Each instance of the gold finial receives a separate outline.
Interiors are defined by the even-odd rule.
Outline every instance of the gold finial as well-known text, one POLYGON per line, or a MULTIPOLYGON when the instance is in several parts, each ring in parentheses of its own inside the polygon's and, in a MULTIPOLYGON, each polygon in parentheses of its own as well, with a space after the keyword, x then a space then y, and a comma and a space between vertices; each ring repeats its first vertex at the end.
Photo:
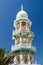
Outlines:
POLYGON ((21 10, 23 10, 23 4, 21 4, 21 10))

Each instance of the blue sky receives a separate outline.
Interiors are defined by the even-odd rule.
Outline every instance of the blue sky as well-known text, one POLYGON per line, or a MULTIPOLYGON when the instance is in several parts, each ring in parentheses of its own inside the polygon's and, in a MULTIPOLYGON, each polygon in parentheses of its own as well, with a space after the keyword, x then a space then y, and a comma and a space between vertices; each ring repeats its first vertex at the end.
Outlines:
POLYGON ((31 29, 34 33, 35 35, 34 39, 32 43, 35 47, 36 46, 37 51, 35 57, 35 58, 38 63, 42 63, 40 64, 43 65, 43 0, 0 0, 0 46, 1 48, 5 48, 7 51, 11 49, 11 45, 13 44, 12 37, 12 32, 14 28, 13 25, 14 21, 16 17, 17 12, 20 10, 21 4, 25 5, 24 6, 24 10, 28 13, 29 17, 32 22, 32 26, 31 29))

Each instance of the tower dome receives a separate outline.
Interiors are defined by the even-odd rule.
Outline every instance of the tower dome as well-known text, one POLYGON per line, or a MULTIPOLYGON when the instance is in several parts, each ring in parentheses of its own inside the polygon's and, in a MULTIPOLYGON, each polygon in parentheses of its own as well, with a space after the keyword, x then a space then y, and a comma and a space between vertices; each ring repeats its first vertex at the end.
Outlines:
POLYGON ((22 10, 18 12, 16 18, 17 19, 22 18, 20 17, 24 17, 28 18, 28 14, 24 11, 22 10))
POLYGON ((27 11, 26 13, 23 9, 23 5, 21 5, 21 11, 18 12, 16 18, 17 19, 19 19, 23 17, 28 18, 28 16, 27 11))
POLYGON ((31 27, 32 22, 30 20, 28 17, 28 16, 27 12, 23 10, 23 5, 21 5, 21 10, 17 13, 16 18, 16 20, 14 20, 14 26, 15 28, 17 24, 23 21, 24 22, 25 22, 31 27))

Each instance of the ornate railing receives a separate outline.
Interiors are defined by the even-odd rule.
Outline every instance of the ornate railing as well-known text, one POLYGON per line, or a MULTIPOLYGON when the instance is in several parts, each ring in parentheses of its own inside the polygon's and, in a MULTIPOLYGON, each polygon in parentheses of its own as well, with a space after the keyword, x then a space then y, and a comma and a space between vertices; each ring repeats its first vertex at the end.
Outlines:
POLYGON ((36 51, 36 47, 35 47, 30 44, 19 44, 14 46, 13 45, 12 50, 16 50, 20 48, 31 48, 36 51))

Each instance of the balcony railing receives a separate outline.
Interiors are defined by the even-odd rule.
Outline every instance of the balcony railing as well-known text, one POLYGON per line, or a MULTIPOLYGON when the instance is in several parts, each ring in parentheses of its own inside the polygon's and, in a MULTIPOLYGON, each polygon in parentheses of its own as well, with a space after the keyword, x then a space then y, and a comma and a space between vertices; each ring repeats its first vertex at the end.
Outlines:
POLYGON ((16 50, 20 48, 31 48, 36 51, 36 48, 30 44, 20 44, 16 45, 12 47, 12 51, 16 50))

